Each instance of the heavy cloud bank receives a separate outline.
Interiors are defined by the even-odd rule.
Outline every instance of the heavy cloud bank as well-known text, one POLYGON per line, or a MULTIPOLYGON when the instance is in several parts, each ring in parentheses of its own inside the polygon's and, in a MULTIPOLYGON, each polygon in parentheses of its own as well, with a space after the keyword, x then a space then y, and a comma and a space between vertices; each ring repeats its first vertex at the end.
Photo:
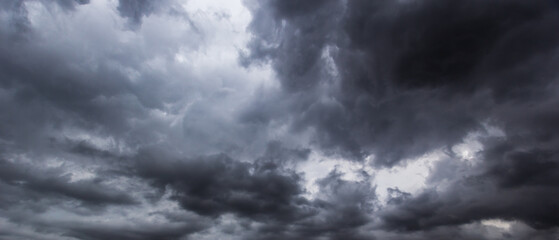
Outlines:
POLYGON ((559 5, 553 0, 457 0, 313 0, 179 1, 123 0, 77 1, 9 0, 0 2, 0 234, 0 239, 479 239, 559 239, 559 87, 558 83, 559 5))

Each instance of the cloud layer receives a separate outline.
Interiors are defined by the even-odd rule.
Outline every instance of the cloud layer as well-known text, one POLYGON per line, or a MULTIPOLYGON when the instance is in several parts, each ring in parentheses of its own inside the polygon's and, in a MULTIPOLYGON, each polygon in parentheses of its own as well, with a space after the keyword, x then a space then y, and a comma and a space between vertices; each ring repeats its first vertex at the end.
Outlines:
POLYGON ((557 74, 559 34, 559 8, 555 1, 475 0, 449 2, 440 0, 352 0, 178 1, 123 0, 79 1, 8 0, 0 3, 0 175, 0 239, 456 239, 553 239, 559 237, 559 127, 559 100, 557 74))

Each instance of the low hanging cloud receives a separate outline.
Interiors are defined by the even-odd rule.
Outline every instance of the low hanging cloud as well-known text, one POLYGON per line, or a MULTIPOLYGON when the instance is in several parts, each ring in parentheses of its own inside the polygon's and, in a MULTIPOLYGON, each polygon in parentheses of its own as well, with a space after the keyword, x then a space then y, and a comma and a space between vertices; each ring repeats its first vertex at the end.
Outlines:
POLYGON ((308 0, 223 1, 177 0, 151 1, 8 0, 0 3, 0 215, 0 239, 450 239, 558 239, 559 181, 559 100, 557 79, 559 8, 555 1, 475 0, 447 2, 442 0, 376 1, 308 0))
MULTIPOLYGON (((383 167, 398 166, 436 149, 450 149, 461 142, 470 132, 484 131, 486 123, 504 130, 505 137, 489 137, 483 141, 484 149, 474 156, 480 163, 474 167, 460 166, 457 173, 443 163, 431 174, 449 176, 441 179, 432 178, 428 189, 416 196, 400 192, 400 197, 391 198, 392 204, 379 212, 380 228, 401 231, 421 231, 443 226, 456 226, 486 219, 501 219, 521 221, 536 229, 554 229, 558 223, 552 209, 556 209, 557 158, 554 153, 559 146, 554 136, 557 111, 556 79, 558 11, 553 1, 461 1, 452 3, 441 1, 315 1, 298 5, 291 1, 251 1, 249 5, 259 20, 252 22, 250 29, 256 36, 250 43, 250 51, 243 56, 246 65, 257 65, 267 61, 275 69, 281 84, 286 112, 278 114, 260 106, 277 102, 259 103, 248 112, 248 120, 265 122, 283 116, 293 122, 294 131, 310 129, 317 146, 332 154, 360 161, 372 156, 374 166, 383 167), (443 191, 435 187, 443 182, 448 185, 443 191)), ((461 164, 456 154, 450 154, 449 164, 461 164)))
MULTIPOLYGON (((469 132, 479 129, 482 121, 502 121, 501 116, 491 113, 521 99, 523 103, 548 101, 544 97, 554 92, 546 86, 554 79, 553 63, 557 37, 557 12, 547 0, 528 3, 518 1, 463 1, 451 4, 440 1, 351 1, 346 4, 336 1, 313 1, 315 7, 299 6, 289 1, 267 1, 262 3, 254 3, 256 15, 267 19, 252 22, 251 29, 257 35, 250 44, 251 50, 245 59, 247 63, 269 60, 279 76, 283 88, 293 104, 288 111, 295 117, 298 128, 316 128, 316 141, 326 149, 339 148, 337 153, 360 159, 373 154, 378 165, 391 166, 404 159, 423 154, 434 148, 457 143, 469 132)), ((264 109, 254 109, 250 116, 273 114, 264 109)))

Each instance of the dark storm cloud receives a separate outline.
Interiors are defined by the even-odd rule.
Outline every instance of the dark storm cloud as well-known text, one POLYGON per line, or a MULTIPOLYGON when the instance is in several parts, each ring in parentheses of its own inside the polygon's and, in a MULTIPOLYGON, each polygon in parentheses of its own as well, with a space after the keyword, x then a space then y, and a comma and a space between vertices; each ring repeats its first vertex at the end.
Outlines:
POLYGON ((157 186, 161 187, 170 186, 174 191, 173 198, 177 200, 183 208, 205 216, 219 216, 225 213, 234 213, 244 217, 248 217, 256 219, 264 219, 288 221, 303 217, 307 214, 302 208, 308 201, 299 196, 303 191, 299 184, 299 176, 292 172, 281 172, 273 162, 265 162, 253 164, 239 162, 223 155, 218 155, 197 159, 181 161, 169 161, 161 160, 155 161, 148 157, 144 160, 139 162, 138 169, 138 175, 150 180, 157 186))
MULTIPOLYGON (((460 226, 488 219, 519 220, 536 229, 555 229, 559 224, 553 210, 558 208, 559 194, 556 190, 559 169, 557 128, 557 48, 559 41, 559 14, 553 1, 380 1, 312 1, 303 3, 267 1, 258 3, 248 2, 255 16, 250 28, 255 35, 250 45, 250 52, 244 54, 242 59, 245 64, 269 61, 280 79, 283 96, 258 102, 246 115, 245 121, 265 124, 287 115, 294 133, 311 128, 316 143, 323 151, 360 160, 372 153, 375 166, 390 167, 437 149, 448 148, 460 142, 468 133, 482 131, 487 123, 503 130, 505 137, 483 140, 484 149, 475 156, 479 164, 472 167, 461 163, 457 156, 450 153, 432 174, 429 184, 452 184, 442 189, 431 188, 414 196, 396 189, 389 189, 389 204, 379 212, 381 229, 393 231, 427 231, 442 226, 460 226)), ((401 233, 413 239, 425 239, 431 234, 401 233)), ((453 235, 443 231, 439 237, 453 235)), ((464 239, 484 238, 471 235, 464 239)))
POLYGON ((217 239, 219 234, 234 239, 547 239, 557 236, 559 203, 559 103, 557 75, 559 32, 559 9, 554 1, 492 0, 445 1, 441 0, 315 0, 301 1, 289 0, 245 1, 254 18, 248 29, 252 33, 247 52, 241 51, 241 64, 247 67, 272 66, 281 88, 268 87, 268 81, 254 83, 266 73, 236 69, 237 65, 228 66, 227 37, 237 43, 238 34, 219 34, 238 22, 224 12, 198 11, 196 23, 187 16, 183 5, 172 1, 118 0, 118 5, 78 0, 36 1, 0 1, 0 113, 0 225, 14 226, 0 229, 0 239, 35 238, 40 234, 53 239, 217 239), (432 167, 424 189, 411 194, 395 186, 387 189, 386 203, 380 196, 374 171, 363 165, 359 170, 327 166, 324 162, 349 160, 351 168, 370 160, 375 168, 402 166, 433 150, 445 155, 432 167), (479 134, 481 147, 472 159, 462 159, 454 146, 473 133, 479 134), (499 228, 483 222, 492 219, 507 221, 511 227, 499 228), (114 18, 123 18, 134 31, 122 27, 114 18), (492 127, 502 130, 502 135, 483 132, 492 127), (206 23, 213 15, 221 20, 206 23))
POLYGON ((386 210, 381 215, 384 229, 404 231, 415 231, 432 229, 439 226, 458 225, 489 219, 519 220, 536 229, 545 229, 556 228, 559 222, 555 212, 558 208, 556 195, 559 194, 555 188, 543 186, 528 186, 506 189, 501 189, 492 182, 476 176, 471 176, 450 186, 449 190, 445 192, 429 191, 414 197, 386 210))
POLYGON ((503 115, 508 117, 504 126, 507 130, 507 137, 495 137, 484 140, 484 150, 477 154, 480 162, 472 168, 461 166, 457 159, 448 159, 438 164, 432 176, 432 185, 445 180, 452 182, 447 191, 428 191, 417 196, 400 201, 396 207, 388 209, 382 215, 385 228, 414 231, 448 225, 456 225, 475 222, 485 219, 496 219, 519 220, 535 229, 556 229, 559 224, 559 219, 555 213, 559 209, 557 185, 559 181, 559 159, 557 153, 559 146, 556 131, 557 106, 556 100, 551 103, 542 103, 536 107, 531 104, 516 104, 509 109, 503 108, 503 115))
MULTIPOLYGON (((297 98, 296 104, 286 103, 298 129, 315 128, 317 133, 316 140, 324 149, 339 149, 336 153, 360 159, 370 154, 376 155, 376 165, 391 166, 404 159, 423 154, 435 148, 456 143, 467 133, 480 128, 480 122, 490 119, 492 109, 510 101, 541 101, 542 97, 553 94, 547 87, 554 78, 555 48, 557 44, 559 23, 556 8, 550 8, 550 1, 462 1, 450 3, 442 1, 348 1, 346 6, 336 1, 319 1, 305 2, 302 7, 294 3, 278 4, 272 0, 257 4, 254 11, 257 20, 252 22, 251 29, 256 35, 251 44, 251 52, 243 60, 248 62, 269 59, 280 78, 286 97, 297 98)), ((262 119, 272 113, 256 109, 248 115, 262 119)))
POLYGON ((317 199, 309 200, 302 195, 307 191, 301 186, 302 176, 285 166, 292 161, 300 161, 307 157, 306 150, 288 149, 272 142, 264 154, 252 163, 235 160, 225 155, 206 156, 193 159, 172 160, 155 150, 146 150, 140 153, 140 158, 136 167, 137 176, 147 180, 154 186, 163 189, 170 188, 172 192, 171 199, 176 200, 183 209, 208 217, 217 218, 226 214, 232 214, 244 221, 248 220, 260 223, 259 227, 245 227, 238 233, 250 239, 319 239, 325 237, 332 239, 368 239, 359 229, 372 220, 373 206, 376 199, 375 189, 367 180, 359 181, 348 181, 341 178, 343 174, 335 171, 317 182, 321 192, 317 199))
POLYGON ((245 238, 250 239, 356 239, 374 239, 373 235, 369 232, 363 230, 362 228, 372 220, 373 206, 376 196, 375 189, 366 180, 362 181, 348 181, 341 178, 344 175, 335 170, 323 178, 318 180, 319 191, 320 193, 318 198, 312 201, 306 202, 306 208, 312 209, 312 213, 303 218, 297 219, 293 219, 288 222, 267 221, 262 227, 255 229, 245 229, 252 232, 245 238))
MULTIPOLYGON (((549 10, 549 2, 543 1, 526 2, 518 1, 460 1, 453 4, 442 1, 415 1, 399 4, 389 1, 351 1, 348 7, 348 16, 345 29, 353 46, 370 54, 369 64, 376 62, 381 69, 387 70, 383 78, 391 80, 392 84, 405 88, 430 88, 441 87, 460 88, 455 91, 467 91, 471 88, 482 88, 488 86, 495 91, 506 91, 510 88, 522 88, 523 86, 504 85, 501 79, 494 80, 481 78, 475 75, 498 74, 499 70, 508 71, 517 64, 522 63, 556 46, 558 34, 552 31, 557 25, 555 10, 549 10)), ((371 89, 370 80, 354 83, 364 89, 371 89)), ((536 79, 511 79, 506 82, 519 84, 523 81, 532 81, 536 79)))
POLYGON ((258 34, 258 40, 250 43, 251 50, 250 57, 259 58, 272 58, 280 60, 274 62, 274 68, 281 77, 283 87, 294 91, 312 88, 321 80, 321 68, 319 64, 322 49, 329 40, 331 29, 336 26, 341 6, 339 1, 260 1, 250 4, 259 7, 255 12, 255 20, 251 24, 251 29, 258 34), (282 27, 281 20, 285 17, 294 23, 282 27))
POLYGON ((62 221, 54 221, 51 219, 41 219, 31 215, 19 217, 18 222, 25 218, 29 218, 27 224, 31 223, 32 227, 36 229, 39 234, 35 235, 19 231, 15 228, 11 229, 3 229, 0 232, 0 239, 84 239, 88 240, 107 239, 134 239, 149 240, 162 239, 166 240, 183 239, 189 239, 188 235, 205 229, 209 227, 209 222, 202 219, 195 221, 175 223, 147 223, 143 222, 125 223, 113 223, 109 224, 102 222, 62 221))
POLYGON ((521 224, 513 224, 510 230, 505 230, 490 226, 485 226, 482 224, 477 223, 463 226, 459 228, 453 227, 445 227, 443 226, 430 230, 418 232, 409 232, 405 233, 399 232, 381 232, 377 233, 378 239, 396 239, 407 240, 430 239, 450 239, 465 240, 488 239, 509 239, 513 240, 530 239, 536 239, 540 240, 551 239, 556 239, 553 237, 558 235, 556 231, 540 230, 535 230, 521 224))
POLYGON ((372 239, 371 235, 366 233, 364 234, 359 231, 359 228, 370 222, 373 215, 373 204, 376 198, 375 188, 370 185, 367 177, 362 181, 348 181, 341 178, 344 175, 334 170, 326 177, 318 181, 321 194, 324 194, 324 198, 316 201, 315 204, 324 209, 316 218, 300 225, 295 232, 299 232, 303 237, 326 237, 330 239, 372 239))

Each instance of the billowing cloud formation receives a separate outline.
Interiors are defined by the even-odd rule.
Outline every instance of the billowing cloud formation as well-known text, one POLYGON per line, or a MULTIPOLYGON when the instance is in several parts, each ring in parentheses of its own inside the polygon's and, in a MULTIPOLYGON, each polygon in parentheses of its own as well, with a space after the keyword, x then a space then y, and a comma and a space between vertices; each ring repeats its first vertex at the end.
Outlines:
MULTIPOLYGON (((134 200, 124 192, 112 191, 109 189, 104 189, 100 184, 101 179, 85 180, 70 182, 69 176, 65 177, 55 170, 48 172, 41 172, 29 166, 23 164, 17 165, 13 163, 2 161, 0 163, 2 167, 2 174, 1 178, 4 183, 24 189, 39 193, 47 196, 51 194, 64 196, 91 204, 133 204, 134 200)), ((3 197, 12 197, 8 195, 3 197)))
POLYGON ((430 0, 315 0, 215 1, 189 0, 142 1, 10 0, 0 2, 0 179, 0 239, 554 239, 559 237, 559 127, 559 100, 557 80, 559 9, 555 1, 483 0, 454 1, 430 0))
POLYGON ((260 106, 276 104, 276 100, 257 104, 247 115, 247 120, 264 122, 287 116, 297 131, 310 130, 317 145, 327 152, 359 161, 372 157, 374 166, 387 167, 399 165, 436 149, 450 149, 449 159, 437 164, 429 183, 433 186, 416 196, 390 189, 396 196, 389 200, 390 205, 379 212, 381 228, 399 231, 421 231, 441 226, 466 224, 486 219, 519 220, 537 229, 555 228, 559 223, 554 213, 548 210, 557 208, 557 158, 554 154, 559 147, 554 133, 558 106, 556 72, 559 15, 553 1, 461 1, 457 2, 427 1, 313 1, 298 5, 295 1, 254 2, 249 3, 259 20, 251 23, 251 31, 256 34, 244 59, 248 65, 268 60, 280 78, 286 112, 279 113, 260 106), (487 137, 483 142, 484 149, 476 154, 477 163, 472 166, 460 162, 452 147, 462 141, 471 132, 484 131, 486 124, 495 125, 504 131, 505 137, 487 137))
POLYGON ((298 183, 298 175, 294 173, 288 173, 282 174, 277 171, 274 163, 260 163, 253 166, 231 159, 226 156, 213 156, 207 158, 192 160, 184 162, 167 162, 159 160, 147 159, 139 162, 138 175, 153 181, 154 185, 161 187, 170 186, 174 191, 173 198, 176 198, 181 206, 201 215, 208 216, 218 216, 228 212, 236 213, 242 216, 257 218, 265 218, 289 220, 298 217, 295 211, 300 207, 296 205, 305 204, 305 199, 298 197, 302 191, 298 183))
MULTIPOLYGON (((458 3, 446 3, 442 1, 351 1, 346 4, 336 1, 314 1, 315 7, 299 6, 289 1, 269 1, 257 4, 256 16, 266 16, 266 21, 254 21, 250 27, 258 35, 251 43, 251 51, 246 60, 251 61, 270 59, 289 97, 300 97, 292 108, 299 128, 316 128, 316 140, 326 149, 338 148, 345 155, 359 159, 374 154, 378 165, 391 166, 403 159, 422 154, 434 148, 457 143, 467 132, 480 128, 480 121, 501 120, 492 113, 496 107, 503 107, 515 100, 538 101, 546 94, 553 94, 553 90, 546 87, 554 79, 553 61, 557 38, 557 12, 547 0, 528 3, 518 1, 462 1, 458 3)), ((256 109, 249 114, 264 119, 272 113, 256 109)))

